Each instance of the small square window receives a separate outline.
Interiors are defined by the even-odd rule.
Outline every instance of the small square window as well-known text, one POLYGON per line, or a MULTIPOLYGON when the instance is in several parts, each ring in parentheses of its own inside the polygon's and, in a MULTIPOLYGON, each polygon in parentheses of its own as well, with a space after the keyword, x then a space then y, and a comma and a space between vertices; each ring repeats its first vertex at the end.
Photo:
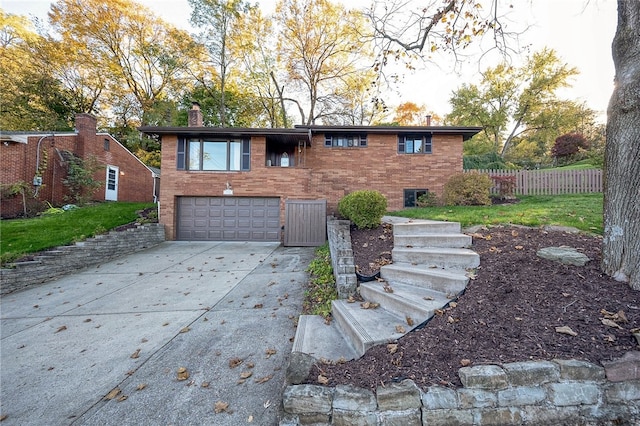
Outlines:
POLYGON ((404 208, 416 207, 416 202, 419 197, 427 193, 428 193, 428 189, 404 189, 404 208))

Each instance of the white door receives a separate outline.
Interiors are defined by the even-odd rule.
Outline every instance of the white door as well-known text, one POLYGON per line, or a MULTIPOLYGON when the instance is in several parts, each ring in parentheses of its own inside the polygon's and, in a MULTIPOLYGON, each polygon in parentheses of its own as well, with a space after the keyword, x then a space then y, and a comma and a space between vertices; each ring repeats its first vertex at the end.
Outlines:
POLYGON ((118 197, 118 188, 119 168, 115 166, 107 166, 106 173, 106 179, 105 200, 110 201, 117 201, 118 197))

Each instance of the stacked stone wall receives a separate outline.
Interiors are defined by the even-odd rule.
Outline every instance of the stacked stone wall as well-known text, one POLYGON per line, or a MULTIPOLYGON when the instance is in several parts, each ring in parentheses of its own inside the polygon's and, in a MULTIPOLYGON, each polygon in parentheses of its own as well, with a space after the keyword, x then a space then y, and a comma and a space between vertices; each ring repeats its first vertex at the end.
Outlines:
POLYGON ((162 225, 155 223, 141 225, 122 231, 114 231, 78 242, 73 245, 60 247, 37 254, 33 260, 25 262, 17 262, 10 267, 0 269, 0 294, 4 295, 46 282, 71 273, 86 267, 106 262, 122 256, 154 246, 165 240, 165 231, 162 225))

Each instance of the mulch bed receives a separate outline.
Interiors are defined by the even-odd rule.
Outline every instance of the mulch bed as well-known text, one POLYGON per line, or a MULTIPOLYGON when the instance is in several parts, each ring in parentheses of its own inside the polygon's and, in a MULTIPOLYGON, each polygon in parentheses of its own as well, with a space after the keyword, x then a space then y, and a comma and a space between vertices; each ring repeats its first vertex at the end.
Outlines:
MULTIPOLYGON (((511 226, 482 229, 473 237, 473 249, 481 255, 481 266, 461 297, 453 304, 434 317, 427 325, 408 334, 397 341, 397 347, 383 345, 372 348, 360 359, 336 365, 318 365, 310 372, 309 383, 317 383, 320 373, 330 381, 326 385, 350 384, 374 390, 377 386, 409 378, 423 389, 433 385, 461 387, 457 369, 464 365, 497 364, 518 361, 564 359, 578 359, 595 363, 620 357, 627 351, 638 350, 638 344, 630 330, 640 327, 640 292, 632 290, 627 284, 617 282, 602 274, 599 268, 601 259, 601 237, 511 226), (536 257, 539 248, 563 245, 576 248, 591 259, 585 267, 569 266, 536 257), (556 327, 568 327, 578 334, 574 336, 557 332, 556 327), (603 323, 603 319, 610 319, 609 325, 603 323)), ((352 230, 351 236, 356 264, 363 273, 370 274, 389 260, 394 238, 388 228, 380 227, 373 230, 352 230)))

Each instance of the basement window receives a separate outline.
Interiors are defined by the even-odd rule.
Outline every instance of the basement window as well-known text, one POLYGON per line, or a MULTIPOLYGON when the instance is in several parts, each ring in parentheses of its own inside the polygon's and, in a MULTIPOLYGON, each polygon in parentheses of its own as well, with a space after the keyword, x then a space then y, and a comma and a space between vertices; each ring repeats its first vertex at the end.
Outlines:
POLYGON ((422 195, 428 193, 428 189, 404 189, 404 208, 416 207, 416 200, 422 195))

